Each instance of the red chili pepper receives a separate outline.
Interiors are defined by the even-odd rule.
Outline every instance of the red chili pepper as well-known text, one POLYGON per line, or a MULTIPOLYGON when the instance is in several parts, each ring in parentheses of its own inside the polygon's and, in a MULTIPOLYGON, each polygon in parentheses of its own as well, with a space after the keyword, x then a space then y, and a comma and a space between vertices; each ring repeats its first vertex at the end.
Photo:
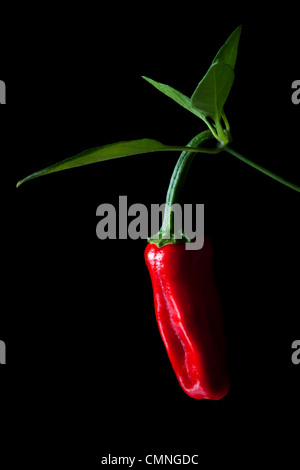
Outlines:
POLYGON ((186 250, 184 244, 169 244, 160 248, 150 242, 145 249, 145 260, 150 273, 153 288, 156 317, 160 332, 170 360, 178 380, 183 390, 190 396, 197 399, 207 399, 217 400, 225 396, 229 389, 229 381, 226 364, 226 352, 225 339, 219 298, 215 285, 212 267, 212 247, 210 242, 206 237, 202 250, 186 250))
MULTIPOLYGON (((174 223, 172 211, 166 210, 162 226, 158 234, 151 237, 145 251, 145 260, 150 273, 153 288, 155 309, 158 326, 170 360, 181 387, 190 396, 197 399, 202 399, 206 398, 216 400, 225 396, 229 389, 229 381, 226 363, 226 346, 220 302, 214 279, 212 265, 212 249, 211 242, 205 237, 203 248, 199 250, 185 250, 185 243, 189 241, 182 232, 182 240, 177 239, 174 233, 174 223)), ((172 175, 166 199, 166 208, 170 208, 178 200, 195 153, 184 151, 180 156, 172 175)), ((202 146, 211 140, 209 133, 203 132, 197 136, 188 144, 192 147, 202 146)))

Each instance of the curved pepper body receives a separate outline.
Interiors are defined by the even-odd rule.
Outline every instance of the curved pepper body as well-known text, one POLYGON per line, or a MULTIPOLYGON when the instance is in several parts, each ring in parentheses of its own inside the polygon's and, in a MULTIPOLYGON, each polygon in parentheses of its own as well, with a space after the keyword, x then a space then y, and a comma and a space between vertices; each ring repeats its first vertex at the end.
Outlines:
POLYGON ((210 242, 206 237, 202 250, 185 250, 185 243, 175 244, 169 244, 159 248, 154 244, 148 243, 145 252, 145 258, 152 282, 156 317, 160 333, 166 348, 171 363, 182 389, 190 396, 196 399, 207 399, 218 400, 225 396, 229 389, 229 380, 226 363, 226 344, 219 298, 215 285, 212 267, 212 247, 210 242))

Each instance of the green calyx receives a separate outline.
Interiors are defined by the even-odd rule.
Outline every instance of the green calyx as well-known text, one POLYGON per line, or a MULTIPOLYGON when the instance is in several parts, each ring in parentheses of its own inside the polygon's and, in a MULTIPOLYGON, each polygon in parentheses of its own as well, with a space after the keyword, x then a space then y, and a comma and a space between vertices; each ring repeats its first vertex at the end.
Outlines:
POLYGON ((170 234, 170 230, 162 227, 158 233, 148 238, 148 242, 156 245, 160 248, 168 244, 189 243, 193 240, 189 238, 181 231, 178 233, 174 234, 170 234))

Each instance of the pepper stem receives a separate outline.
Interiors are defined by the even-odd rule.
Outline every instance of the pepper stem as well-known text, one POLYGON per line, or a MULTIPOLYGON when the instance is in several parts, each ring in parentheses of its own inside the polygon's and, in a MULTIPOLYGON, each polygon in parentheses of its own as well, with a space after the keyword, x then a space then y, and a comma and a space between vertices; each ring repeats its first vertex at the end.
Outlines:
MULTIPOLYGON (((174 227, 174 212, 176 208, 174 205, 178 203, 187 176, 192 162, 197 152, 183 151, 180 156, 175 167, 172 175, 167 193, 166 200, 163 222, 159 232, 148 239, 149 243, 154 243, 159 247, 172 243, 172 244, 192 241, 186 237, 182 230, 182 227, 174 227)), ((210 131, 208 130, 199 134, 192 139, 186 147, 195 147, 202 148, 204 153, 214 154, 219 152, 222 150, 222 146, 215 148, 203 148, 204 145, 214 138, 210 131)))

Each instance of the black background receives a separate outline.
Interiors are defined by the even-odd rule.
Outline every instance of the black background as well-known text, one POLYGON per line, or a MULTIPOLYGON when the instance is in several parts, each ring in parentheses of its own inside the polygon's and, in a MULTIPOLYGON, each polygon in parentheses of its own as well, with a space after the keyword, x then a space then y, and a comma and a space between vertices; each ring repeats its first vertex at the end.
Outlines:
POLYGON ((146 240, 99 240, 96 236, 96 207, 105 202, 118 206, 119 195, 127 195, 129 203, 163 203, 177 153, 141 155, 72 170, 36 179, 15 190, 16 182, 28 174, 91 147, 122 140, 150 137, 168 144, 184 145, 205 126, 202 122, 142 80, 141 74, 166 83, 190 96, 218 50, 238 24, 243 24, 234 85, 225 107, 232 131, 234 149, 299 185, 299 128, 300 108, 291 103, 291 83, 299 77, 297 14, 251 19, 250 13, 233 19, 232 12, 207 12, 186 1, 179 9, 156 6, 134 9, 82 7, 76 11, 42 10, 37 21, 22 22, 22 11, 18 10, 16 41, 12 30, 2 39, 8 45, 3 54, 1 78, 7 85, 7 105, 1 108, 1 152, 6 171, 2 173, 3 298, 0 337, 7 345, 7 366, 1 370, 4 433, 1 447, 12 465, 16 459, 36 465, 81 463, 82 468, 99 468, 101 457, 128 455, 143 459, 147 454, 200 454, 200 463, 272 463, 281 459, 287 464, 295 462, 299 408, 299 367, 291 363, 291 343, 299 337, 299 195, 226 154, 195 158, 185 190, 185 202, 205 203, 205 231, 213 242, 216 281, 220 292, 229 347, 232 390, 219 402, 193 400, 182 392, 169 363, 156 324, 150 280, 143 258, 146 240))

